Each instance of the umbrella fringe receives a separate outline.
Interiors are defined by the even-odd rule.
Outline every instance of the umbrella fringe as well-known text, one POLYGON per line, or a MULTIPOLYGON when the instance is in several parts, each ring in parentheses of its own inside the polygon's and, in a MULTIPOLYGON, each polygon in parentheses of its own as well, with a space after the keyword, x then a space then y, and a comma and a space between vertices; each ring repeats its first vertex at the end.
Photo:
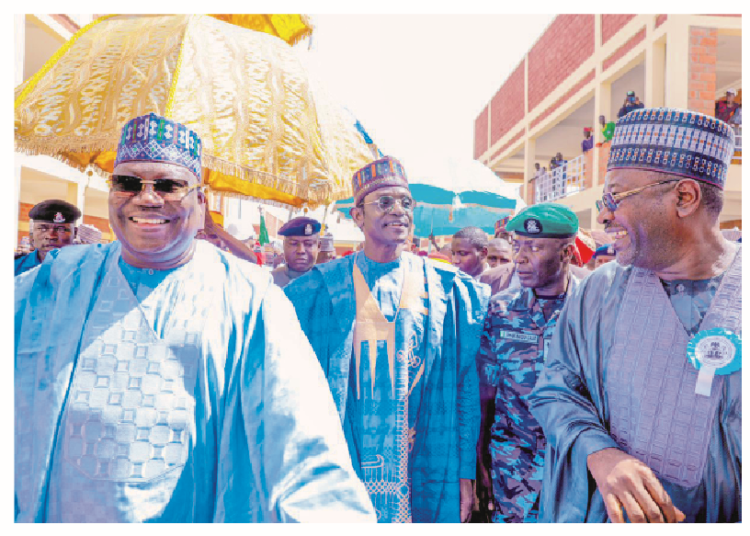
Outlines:
MULTIPOLYGON (((84 172, 88 170, 92 170, 98 175, 106 179, 112 174, 101 169, 97 166, 83 164, 75 159, 70 157, 64 152, 60 151, 50 152, 48 143, 29 144, 16 142, 15 151, 30 156, 47 156, 63 163, 79 171, 84 172)), ((98 152, 111 149, 103 149, 99 146, 91 146, 77 147, 75 152, 89 153, 98 152)))
MULTIPOLYGON (((319 188, 304 187, 287 177, 281 177, 265 172, 251 169, 204 153, 203 158, 203 167, 227 176, 271 188, 282 193, 303 199, 310 208, 315 208, 320 205, 337 201, 336 193, 330 185, 324 185, 319 188)), ((84 143, 77 141, 74 146, 63 140, 45 139, 33 142, 16 138, 15 143, 15 151, 31 156, 49 156, 82 172, 90 170, 107 180, 112 174, 92 164, 84 164, 69 156, 68 153, 96 153, 108 151, 113 152, 111 140, 97 140, 84 143)), ((257 201, 281 207, 287 207, 291 205, 239 193, 217 190, 212 188, 212 190, 223 195, 257 201)), ((339 193, 344 198, 350 197, 349 192, 343 191, 339 193)))
MULTIPOLYGON (((332 197, 336 193, 328 183, 319 188, 312 188, 308 186, 302 186, 293 179, 279 176, 266 172, 251 169, 211 155, 203 154, 203 166, 213 171, 245 181, 271 188, 282 193, 305 199, 309 205, 319 205, 334 201, 332 197)), ((244 197, 250 199, 255 199, 251 196, 237 193, 237 197, 244 197)), ((348 192, 343 191, 341 195, 349 196, 348 192)))

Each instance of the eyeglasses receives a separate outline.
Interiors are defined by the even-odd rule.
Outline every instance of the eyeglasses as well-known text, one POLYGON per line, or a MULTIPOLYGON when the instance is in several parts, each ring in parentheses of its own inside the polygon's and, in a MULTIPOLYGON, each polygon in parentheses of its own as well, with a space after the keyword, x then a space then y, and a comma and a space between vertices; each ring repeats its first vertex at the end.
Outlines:
POLYGON ((108 182, 112 192, 119 196, 126 197, 131 197, 136 195, 143 191, 144 185, 151 184, 155 193, 165 200, 172 201, 178 201, 184 198, 188 193, 194 189, 201 188, 203 184, 188 185, 187 181, 176 179, 162 179, 148 180, 137 177, 122 175, 113 175, 108 182))
POLYGON ((361 203, 357 206, 370 205, 376 204, 383 213, 390 213, 395 207, 397 200, 403 209, 408 212, 412 212, 416 205, 416 201, 410 197, 401 197, 400 199, 387 195, 379 197, 376 201, 365 203, 361 203))
POLYGON ((602 211, 604 207, 613 212, 617 209, 619 204, 623 199, 636 194, 648 188, 671 182, 677 182, 684 179, 671 179, 669 180, 662 181, 631 190, 614 194, 608 192, 603 194, 601 200, 597 200, 595 204, 598 212, 602 211))
POLYGON ((72 233, 72 224, 70 227, 61 225, 54 225, 38 224, 34 224, 34 230, 43 233, 55 231, 59 234, 68 234, 72 233))

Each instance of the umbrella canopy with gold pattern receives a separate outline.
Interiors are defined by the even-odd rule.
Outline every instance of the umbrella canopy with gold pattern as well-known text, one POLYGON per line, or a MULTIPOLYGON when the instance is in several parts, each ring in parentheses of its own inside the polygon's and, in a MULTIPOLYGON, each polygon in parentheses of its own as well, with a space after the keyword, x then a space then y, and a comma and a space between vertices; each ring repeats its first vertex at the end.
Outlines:
POLYGON ((14 125, 16 151, 53 156, 79 169, 91 168, 105 176, 111 172, 121 128, 129 119, 152 112, 177 121, 196 131, 203 141, 204 180, 213 191, 297 207, 307 204, 311 207, 352 196, 350 178, 355 171, 372 160, 372 154, 347 113, 315 87, 290 46, 278 37, 244 28, 249 21, 235 20, 228 22, 204 15, 119 15, 100 18, 74 35, 35 75, 15 89, 14 125))

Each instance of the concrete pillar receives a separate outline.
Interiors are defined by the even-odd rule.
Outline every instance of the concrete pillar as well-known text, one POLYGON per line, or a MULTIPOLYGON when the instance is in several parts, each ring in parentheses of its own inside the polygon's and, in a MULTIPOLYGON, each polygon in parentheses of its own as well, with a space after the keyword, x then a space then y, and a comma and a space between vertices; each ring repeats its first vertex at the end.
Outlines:
POLYGON ((645 85, 644 102, 648 103, 648 107, 663 107, 665 104, 665 82, 666 73, 665 69, 666 63, 666 43, 663 38, 653 43, 649 43, 646 48, 645 69, 645 85))
POLYGON ((527 137, 524 142, 524 182, 522 190, 522 197, 526 202, 528 206, 534 204, 534 200, 526 194, 530 194, 529 182, 533 177, 535 172, 534 165, 536 160, 535 153, 535 139, 527 137))
POLYGON ((690 61, 689 44, 689 16, 670 14, 666 23, 667 27, 666 32, 666 74, 665 78, 666 92, 665 105, 669 107, 687 109, 688 103, 689 65, 690 61))
POLYGON ((595 143, 592 161, 593 170, 592 171, 592 188, 604 181, 604 176, 600 176, 600 167, 598 164, 601 158, 600 153, 602 148, 595 146, 603 141, 602 127, 599 122, 599 116, 604 114, 606 122, 616 120, 611 108, 611 83, 607 82, 603 82, 596 85, 595 89, 594 112, 594 125, 596 125, 594 132, 594 139, 595 143))
MULTIPOLYGON (((85 206, 85 192, 86 188, 85 185, 81 185, 75 181, 67 181, 67 191, 65 201, 74 205, 81 211, 82 215, 84 214, 85 206)), ((83 218, 77 223, 83 223, 83 218)))

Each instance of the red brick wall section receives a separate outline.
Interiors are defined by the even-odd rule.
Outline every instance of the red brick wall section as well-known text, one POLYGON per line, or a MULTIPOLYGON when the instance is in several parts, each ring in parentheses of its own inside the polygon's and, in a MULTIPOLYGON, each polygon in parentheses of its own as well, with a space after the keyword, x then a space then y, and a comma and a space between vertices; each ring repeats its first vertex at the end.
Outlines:
POLYGON ((624 44, 615 51, 615 52, 605 59, 602 65, 602 70, 605 71, 623 57, 636 46, 646 38, 646 28, 644 27, 624 44))
POLYGON ((493 97, 490 108, 490 123, 491 137, 490 144, 494 144, 512 129, 524 116, 524 82, 525 58, 514 70, 503 85, 493 97))
POLYGON ((477 159, 488 149, 488 130, 489 126, 488 121, 489 116, 488 111, 488 107, 485 108, 476 119, 474 129, 475 129, 474 136, 474 158, 477 159))
POLYGON ((602 44, 605 44, 610 39, 631 20, 636 16, 633 14, 603 14, 601 18, 602 44))
POLYGON ((83 223, 94 226, 104 234, 111 234, 111 232, 108 219, 84 214, 83 217, 83 223))
POLYGON ((546 31, 528 53, 529 70, 528 81, 528 87, 529 111, 533 110, 546 96, 563 82, 568 76, 594 53, 595 45, 595 15, 558 15, 546 31))
POLYGON ((580 90, 594 79, 595 74, 595 70, 593 70, 580 81, 563 96, 550 106, 536 118, 531 122, 530 129, 532 129, 551 114, 580 90))
POLYGON ((497 172, 496 174, 500 179, 505 180, 515 181, 519 181, 523 182, 524 176, 524 172, 497 172))
POLYGON ((496 151, 492 155, 490 158, 490 162, 493 160, 500 155, 520 139, 525 133, 525 129, 521 129, 515 136, 496 151))
POLYGON ((657 28, 667 20, 668 16, 669 15, 663 14, 657 16, 655 27, 657 28))
POLYGON ((690 60, 689 67, 690 75, 688 90, 688 108, 692 110, 713 116, 715 111, 716 73, 716 65, 718 37, 716 28, 696 27, 690 27, 690 60))

